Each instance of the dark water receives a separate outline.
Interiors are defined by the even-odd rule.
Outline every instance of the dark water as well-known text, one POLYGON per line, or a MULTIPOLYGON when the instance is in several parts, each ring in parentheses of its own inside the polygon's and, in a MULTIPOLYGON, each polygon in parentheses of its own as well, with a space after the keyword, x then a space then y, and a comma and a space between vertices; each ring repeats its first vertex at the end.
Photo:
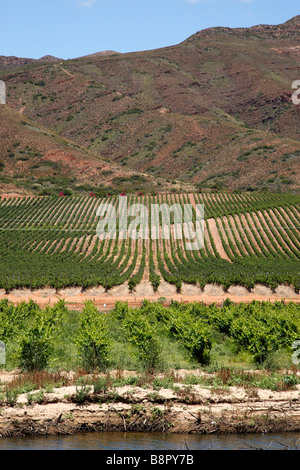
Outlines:
POLYGON ((0 450, 171 450, 175 451, 184 450, 255 450, 259 449, 270 450, 283 450, 288 449, 295 450, 300 450, 300 433, 257 434, 235 435, 190 435, 176 434, 142 433, 101 432, 99 433, 85 433, 72 436, 22 437, 24 438, 4 438, 0 439, 0 450))

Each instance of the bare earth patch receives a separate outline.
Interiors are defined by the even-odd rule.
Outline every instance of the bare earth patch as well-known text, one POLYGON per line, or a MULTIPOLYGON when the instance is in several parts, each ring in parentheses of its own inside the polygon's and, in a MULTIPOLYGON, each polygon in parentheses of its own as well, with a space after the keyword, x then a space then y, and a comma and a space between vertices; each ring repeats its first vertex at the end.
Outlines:
POLYGON ((86 300, 92 300, 99 309, 106 311, 114 308, 116 302, 127 302, 130 307, 137 307, 142 305, 144 299, 155 302, 164 297, 166 306, 173 300, 186 303, 191 302, 202 302, 206 304, 216 303, 221 306, 227 298, 236 303, 244 302, 248 303, 254 300, 261 301, 271 301, 300 302, 300 294, 297 294, 292 286, 281 285, 273 292, 265 286, 257 285, 250 292, 242 286, 231 286, 226 293, 222 286, 211 284, 207 284, 202 291, 199 287, 191 284, 183 284, 181 292, 177 292, 176 287, 161 280, 161 284, 155 294, 149 282, 141 282, 131 293, 127 284, 114 287, 107 292, 100 286, 83 291, 79 288, 62 289, 56 293, 51 289, 43 289, 32 291, 27 289, 19 290, 13 290, 7 295, 4 290, 0 290, 0 299, 7 299, 15 304, 25 301, 33 300, 42 307, 49 305, 54 306, 59 299, 64 299, 70 309, 77 310, 82 309, 86 300))
POLYGON ((218 228, 217 228, 215 219, 211 219, 213 218, 209 219, 208 218, 207 222, 214 240, 215 245, 217 250, 221 257, 221 258, 225 259, 229 261, 229 259, 224 249, 219 233, 218 228))

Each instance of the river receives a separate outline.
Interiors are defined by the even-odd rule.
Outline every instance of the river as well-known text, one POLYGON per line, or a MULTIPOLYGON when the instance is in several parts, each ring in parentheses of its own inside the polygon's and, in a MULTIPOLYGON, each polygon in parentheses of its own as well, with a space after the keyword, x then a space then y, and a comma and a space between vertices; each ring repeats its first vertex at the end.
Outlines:
POLYGON ((85 433, 67 436, 25 437, 20 437, 4 438, 0 439, 0 450, 168 450, 172 451, 189 450, 249 450, 253 449, 276 450, 295 449, 300 450, 300 433, 254 434, 247 434, 197 435, 146 433, 98 432, 100 433, 85 433))

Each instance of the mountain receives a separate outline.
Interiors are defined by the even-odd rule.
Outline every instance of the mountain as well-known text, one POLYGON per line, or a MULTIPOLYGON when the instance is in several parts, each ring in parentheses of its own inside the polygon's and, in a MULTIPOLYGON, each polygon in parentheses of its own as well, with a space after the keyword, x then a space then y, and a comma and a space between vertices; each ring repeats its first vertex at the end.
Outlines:
POLYGON ((202 30, 193 35, 184 42, 192 42, 199 38, 223 34, 235 36, 241 38, 245 38, 264 39, 268 40, 272 38, 282 38, 287 39, 287 35, 290 38, 294 37, 299 39, 300 15, 298 15, 293 18, 279 25, 266 25, 264 24, 246 28, 213 27, 202 30))
POLYGON ((280 25, 260 25, 249 28, 210 28, 198 32, 177 45, 155 50, 124 54, 93 54, 75 59, 19 64, 0 71, 0 79, 7 83, 7 104, 52 131, 128 171, 142 172, 151 176, 154 181, 158 178, 181 181, 205 189, 299 191, 300 187, 300 107, 292 103, 292 83, 300 78, 300 15, 280 25))
POLYGON ((105 50, 107 51, 102 51, 91 54, 84 56, 80 57, 83 58, 87 58, 101 56, 112 56, 110 55, 121 54, 117 52, 112 50, 105 50))
POLYGON ((21 58, 14 56, 0 56, 0 70, 5 69, 11 67, 20 66, 42 62, 53 62, 63 60, 50 55, 46 55, 39 59, 25 58, 21 58))
POLYGON ((92 152, 50 131, 5 105, 0 105, 0 140, 1 144, 0 155, 0 193, 15 192, 21 194, 27 194, 36 193, 42 195, 57 195, 62 191, 66 194, 93 192, 100 195, 113 194, 118 194, 124 187, 130 191, 153 190, 170 190, 171 184, 162 180, 155 182, 152 176, 144 175, 132 170, 123 168, 115 164, 104 160, 92 152))

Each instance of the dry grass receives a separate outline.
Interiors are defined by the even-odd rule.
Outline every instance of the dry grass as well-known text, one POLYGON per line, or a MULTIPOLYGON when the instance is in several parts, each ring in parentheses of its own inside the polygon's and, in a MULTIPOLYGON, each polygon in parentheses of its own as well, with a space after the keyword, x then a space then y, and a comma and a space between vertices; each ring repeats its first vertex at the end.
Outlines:
POLYGON ((23 373, 18 375, 11 381, 6 384, 6 390, 11 391, 17 389, 21 390, 27 388, 30 384, 33 389, 42 389, 48 386, 66 386, 70 385, 74 383, 74 379, 69 378, 68 375, 62 372, 33 371, 34 372, 23 373))

